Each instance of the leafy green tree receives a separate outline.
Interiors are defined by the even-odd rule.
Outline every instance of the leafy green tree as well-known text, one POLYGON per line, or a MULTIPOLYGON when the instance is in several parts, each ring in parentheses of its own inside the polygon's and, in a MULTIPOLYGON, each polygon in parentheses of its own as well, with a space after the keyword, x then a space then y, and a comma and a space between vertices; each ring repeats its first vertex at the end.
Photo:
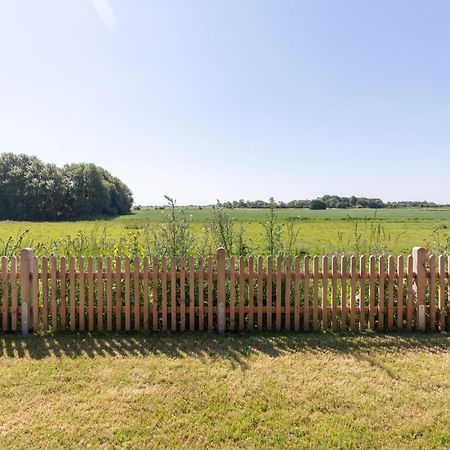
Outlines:
POLYGON ((128 214, 132 205, 133 200, 131 192, 127 186, 117 178, 112 176, 109 172, 104 169, 93 164, 80 163, 63 166, 63 175, 67 189, 67 206, 68 214, 72 217, 78 217, 98 215, 117 215, 128 214))
POLYGON ((133 198, 131 190, 120 180, 116 177, 112 177, 112 184, 110 187, 111 202, 111 206, 113 213, 120 215, 129 214, 133 203, 133 198))
POLYGON ((110 191, 109 186, 98 167, 93 164, 70 164, 63 167, 63 174, 67 188, 67 211, 69 216, 73 218, 111 213, 109 209, 111 204, 110 191))
POLYGON ((323 200, 317 199, 310 201, 310 209, 313 210, 325 210, 327 207, 327 205, 323 200))
POLYGON ((0 217, 4 219, 17 220, 56 220, 62 217, 62 209, 64 201, 64 190, 61 172, 55 165, 45 164, 36 157, 22 154, 5 153, 0 156, 0 217))
POLYGON ((70 164, 61 169, 52 164, 46 164, 35 157, 22 154, 4 153, 0 155, 0 219, 21 220, 56 220, 71 219, 99 215, 114 215, 130 213, 133 200, 131 192, 125 184, 104 169, 93 164, 70 164))

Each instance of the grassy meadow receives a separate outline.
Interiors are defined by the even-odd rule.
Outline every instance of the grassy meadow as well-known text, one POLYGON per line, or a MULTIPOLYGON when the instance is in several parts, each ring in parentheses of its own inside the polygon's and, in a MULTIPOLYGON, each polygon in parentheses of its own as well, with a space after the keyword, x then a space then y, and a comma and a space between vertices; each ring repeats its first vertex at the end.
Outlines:
POLYGON ((449 335, 398 335, 272 334, 232 335, 222 338, 209 334, 185 334, 171 336, 163 334, 56 335, 33 336, 26 339, 10 335, 1 335, 0 344, 2 375, 0 379, 0 435, 3 448, 244 448, 385 449, 389 448, 428 449, 444 449, 450 446, 450 341, 449 335))
MULTIPOLYGON (((450 208, 440 208, 372 209, 330 209, 323 211, 314 211, 306 209, 276 209, 277 223, 283 226, 285 236, 289 223, 297 235, 296 244, 296 252, 300 254, 355 253, 387 252, 408 254, 413 246, 423 246, 439 252, 449 252, 450 246, 447 236, 450 232, 450 208)), ((0 250, 4 250, 7 245, 11 248, 15 243, 17 248, 29 246, 35 248, 38 254, 64 254, 77 256, 80 252, 86 255, 112 254, 115 245, 120 244, 120 250, 132 253, 137 246, 141 246, 141 252, 147 253, 154 231, 164 220, 168 210, 145 208, 126 216, 122 216, 109 220, 91 220, 71 222, 20 222, 6 221, 0 222, 0 250)), ((257 254, 267 254, 263 225, 268 219, 268 209, 232 209, 227 212, 235 221, 235 229, 242 225, 245 239, 252 253, 257 254)), ((214 252, 215 247, 209 232, 208 223, 211 212, 210 208, 183 208, 192 225, 192 230, 204 252, 209 253, 214 252)))

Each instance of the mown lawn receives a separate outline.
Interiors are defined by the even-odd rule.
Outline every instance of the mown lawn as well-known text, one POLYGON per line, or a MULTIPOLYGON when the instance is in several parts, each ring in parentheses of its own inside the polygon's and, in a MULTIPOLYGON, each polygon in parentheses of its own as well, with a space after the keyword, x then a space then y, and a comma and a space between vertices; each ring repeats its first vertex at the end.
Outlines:
POLYGON ((0 363, 0 448, 159 448, 416 448, 450 448, 450 338, 449 334, 405 335, 262 334, 230 335, 220 338, 214 334, 55 335, 33 336, 26 339, 9 335, 2 335, 0 363))

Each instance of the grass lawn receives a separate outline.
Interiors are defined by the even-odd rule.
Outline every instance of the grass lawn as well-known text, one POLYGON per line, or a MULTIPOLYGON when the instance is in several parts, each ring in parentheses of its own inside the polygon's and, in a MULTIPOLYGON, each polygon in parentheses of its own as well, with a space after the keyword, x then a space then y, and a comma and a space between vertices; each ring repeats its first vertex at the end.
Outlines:
POLYGON ((173 335, 160 334, 60 335, 33 336, 26 339, 9 335, 1 336, 0 417, 0 440, 2 448, 146 448, 150 447, 179 448, 411 448, 450 448, 450 338, 449 334, 407 335, 259 334, 218 336, 211 334, 184 334, 173 335))
MULTIPOLYGON (((375 229, 379 231, 378 245, 390 252, 409 254, 413 246, 422 246, 438 250, 436 240, 448 247, 450 243, 450 208, 407 208, 403 209, 349 209, 318 211, 313 211, 306 209, 277 209, 278 221, 285 224, 291 220, 298 235, 297 246, 303 251, 311 255, 338 252, 358 252, 358 245, 360 252, 365 252, 364 248, 370 247, 369 243, 374 241, 373 234, 375 229), (434 233, 439 230, 440 237, 434 233)), ((83 252, 84 256, 98 256, 99 252, 95 250, 98 245, 103 248, 103 255, 112 254, 115 241, 121 238, 130 239, 130 234, 136 234, 139 241, 144 245, 145 241, 145 228, 151 231, 164 219, 164 211, 157 209, 143 209, 130 215, 108 220, 101 220, 51 223, 15 222, 6 221, 0 222, 0 253, 10 235, 14 237, 13 242, 22 231, 30 230, 21 245, 38 248, 39 244, 44 244, 45 248, 36 253, 49 255, 64 252, 65 256, 69 256, 73 253, 70 245, 66 248, 64 243, 68 235, 73 240, 79 231, 96 238, 97 244, 87 245, 94 249, 83 252), (51 241, 64 241, 55 247, 51 241)), ((250 246, 254 254, 266 254, 263 223, 267 221, 268 209, 233 209, 228 211, 238 224, 242 223, 246 241, 250 246)), ((190 216, 199 244, 204 241, 204 228, 208 223, 210 208, 186 208, 186 214, 190 216)), ((213 244, 210 251, 215 252, 213 244)))

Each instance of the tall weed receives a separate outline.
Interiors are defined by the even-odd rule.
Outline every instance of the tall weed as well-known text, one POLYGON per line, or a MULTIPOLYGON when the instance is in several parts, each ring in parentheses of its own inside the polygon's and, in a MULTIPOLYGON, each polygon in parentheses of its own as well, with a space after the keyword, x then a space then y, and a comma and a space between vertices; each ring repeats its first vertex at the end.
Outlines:
POLYGON ((235 254, 245 256, 251 252, 251 248, 245 237, 243 225, 242 222, 237 232, 235 221, 226 209, 220 206, 219 200, 217 206, 212 208, 209 219, 209 227, 213 245, 216 247, 223 247, 228 255, 235 254))
POLYGON ((191 218, 186 215, 184 210, 176 208, 176 202, 172 197, 164 196, 168 202, 168 209, 163 210, 164 219, 162 223, 158 225, 154 232, 154 238, 153 243, 154 251, 157 256, 178 257, 186 257, 193 253, 196 246, 196 242, 194 234, 192 230, 192 225, 191 218))

